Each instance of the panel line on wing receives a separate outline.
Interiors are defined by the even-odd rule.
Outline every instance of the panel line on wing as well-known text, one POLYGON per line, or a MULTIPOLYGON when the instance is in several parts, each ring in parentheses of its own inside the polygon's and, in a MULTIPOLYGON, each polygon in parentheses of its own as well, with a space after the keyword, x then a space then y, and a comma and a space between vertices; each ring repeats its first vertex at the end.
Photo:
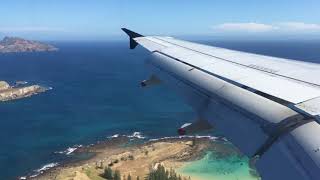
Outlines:
POLYGON ((278 103, 284 105, 289 106, 287 105, 293 104, 288 101, 284 99, 279 98, 275 96, 262 92, 253 88, 249 88, 246 86, 242 84, 232 80, 226 78, 218 75, 206 70, 192 64, 186 62, 174 57, 167 54, 163 52, 159 51, 155 50, 157 51, 153 51, 154 54, 155 52, 166 56, 172 59, 189 66, 193 68, 190 69, 197 69, 203 72, 213 76, 227 82, 239 87, 245 89, 254 93, 261 96, 278 103))
POLYGON ((320 88, 320 85, 318 84, 313 83, 309 82, 294 78, 283 75, 276 73, 277 71, 275 70, 263 68, 256 66, 251 65, 247 65, 236 62, 210 54, 197 50, 187 47, 168 41, 156 37, 152 37, 154 38, 171 44, 182 48, 187 49, 194 52, 202 54, 207 56, 216 58, 230 63, 239 65, 245 67, 253 69, 264 72, 270 74, 276 75, 283 78, 295 81, 306 84, 310 86, 314 86, 318 88, 320 88))

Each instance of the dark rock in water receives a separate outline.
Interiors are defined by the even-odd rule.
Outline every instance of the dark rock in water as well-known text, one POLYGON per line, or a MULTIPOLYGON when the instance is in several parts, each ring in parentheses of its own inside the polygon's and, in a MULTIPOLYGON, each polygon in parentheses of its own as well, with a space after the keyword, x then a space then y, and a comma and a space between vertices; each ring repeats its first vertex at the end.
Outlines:
POLYGON ((51 45, 43 43, 36 41, 26 40, 21 38, 15 37, 6 37, 1 41, 0 42, 0 53, 20 52, 35 52, 52 51, 56 51, 59 50, 55 47, 51 45))

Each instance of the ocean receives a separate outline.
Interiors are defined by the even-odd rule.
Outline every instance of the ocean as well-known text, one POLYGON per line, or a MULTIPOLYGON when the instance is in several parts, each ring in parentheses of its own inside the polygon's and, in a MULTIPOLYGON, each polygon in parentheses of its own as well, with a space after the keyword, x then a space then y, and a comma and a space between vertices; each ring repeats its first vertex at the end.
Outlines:
MULTIPOLYGON (((59 48, 58 52, 25 53, 17 54, 0 54, 0 79, 13 83, 17 81, 26 81, 30 84, 38 84, 53 88, 45 93, 14 101, 0 103, 0 179, 16 179, 16 177, 25 175, 48 164, 55 162, 62 162, 69 158, 64 154, 58 153, 76 145, 87 145, 117 134, 129 135, 140 131, 146 138, 158 138, 166 136, 175 136, 177 128, 193 119, 195 115, 191 108, 184 104, 183 100, 172 91, 164 86, 157 86, 145 89, 140 88, 140 81, 149 77, 143 61, 149 56, 145 49, 139 48, 133 51, 128 49, 128 41, 85 42, 49 42, 59 48)), ((320 41, 203 41, 203 43, 233 49, 274 56, 320 63, 320 41)), ((221 136, 221 132, 210 132, 211 135, 221 136)))

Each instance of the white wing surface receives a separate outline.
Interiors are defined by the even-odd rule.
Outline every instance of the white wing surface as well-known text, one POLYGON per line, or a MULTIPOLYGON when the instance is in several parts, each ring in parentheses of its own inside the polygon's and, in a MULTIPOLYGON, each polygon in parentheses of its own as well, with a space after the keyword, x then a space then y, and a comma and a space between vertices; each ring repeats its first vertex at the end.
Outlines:
POLYGON ((292 60, 266 56, 203 45, 175 39, 170 37, 143 36, 126 29, 122 29, 130 36, 130 46, 133 50, 138 43, 151 52, 151 56, 147 61, 148 67, 152 70, 153 74, 173 88, 177 93, 182 95, 198 114, 200 119, 204 119, 216 127, 245 154, 252 157, 252 161, 257 167, 263 179, 270 180, 284 179, 301 180, 311 180, 320 179, 320 127, 319 123, 320 105, 320 65, 292 60))

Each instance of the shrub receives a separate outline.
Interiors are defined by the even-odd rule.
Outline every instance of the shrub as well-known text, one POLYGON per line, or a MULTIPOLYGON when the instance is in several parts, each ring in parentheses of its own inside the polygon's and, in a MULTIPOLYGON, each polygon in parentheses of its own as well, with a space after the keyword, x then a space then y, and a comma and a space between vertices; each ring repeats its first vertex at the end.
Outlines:
POLYGON ((132 180, 130 173, 127 178, 127 180, 132 180))
POLYGON ((133 155, 129 155, 128 158, 130 160, 134 160, 134 156, 133 155))
POLYGON ((103 173, 101 174, 101 178, 102 177, 108 180, 112 180, 113 178, 113 172, 111 168, 110 167, 106 167, 108 168, 105 168, 103 173))
POLYGON ((121 180, 121 175, 119 170, 115 170, 114 175, 114 180, 121 180))

